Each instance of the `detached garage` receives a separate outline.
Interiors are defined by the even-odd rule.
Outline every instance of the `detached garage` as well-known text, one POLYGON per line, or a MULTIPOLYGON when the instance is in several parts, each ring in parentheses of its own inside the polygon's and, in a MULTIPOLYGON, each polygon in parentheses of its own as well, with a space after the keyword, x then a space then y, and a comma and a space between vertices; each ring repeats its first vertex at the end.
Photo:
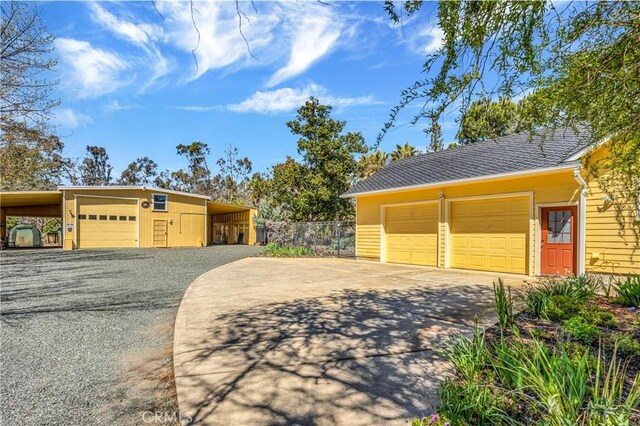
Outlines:
POLYGON ((214 243, 214 224, 222 223, 232 231, 230 237, 225 239, 224 243, 256 244, 253 220, 256 210, 250 207, 212 201, 208 196, 164 189, 140 186, 70 186, 59 187, 57 191, 37 192, 0 192, 0 220, 2 227, 2 238, 6 236, 6 216, 56 216, 62 219, 62 241, 64 249, 149 248, 184 247, 197 247, 214 243))
MULTIPOLYGON (((634 229, 619 230, 614 209, 594 179, 588 182, 581 163, 588 157, 591 165, 602 164, 601 173, 607 175, 606 164, 609 153, 606 142, 595 144, 587 135, 564 129, 542 135, 518 134, 395 161, 354 186, 342 196, 356 199, 356 253, 358 257, 392 263, 532 275, 564 275, 588 272, 609 273, 640 273, 640 255, 634 251, 634 229)), ((631 210, 640 208, 629 204, 631 210)))

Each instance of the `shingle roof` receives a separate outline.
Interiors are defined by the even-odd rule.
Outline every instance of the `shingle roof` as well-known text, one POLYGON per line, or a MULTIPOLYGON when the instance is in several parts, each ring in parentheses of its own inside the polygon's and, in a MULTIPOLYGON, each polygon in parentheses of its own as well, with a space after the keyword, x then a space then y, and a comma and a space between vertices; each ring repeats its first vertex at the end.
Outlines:
POLYGON ((576 163, 567 161, 569 157, 585 148, 593 142, 585 133, 577 133, 569 129, 559 129, 554 132, 550 131, 543 135, 532 135, 525 133, 511 135, 479 143, 475 143, 433 153, 422 154, 409 158, 394 161, 365 180, 358 183, 343 195, 348 196, 375 191, 381 191, 411 186, 435 184, 450 181, 532 170, 576 163))

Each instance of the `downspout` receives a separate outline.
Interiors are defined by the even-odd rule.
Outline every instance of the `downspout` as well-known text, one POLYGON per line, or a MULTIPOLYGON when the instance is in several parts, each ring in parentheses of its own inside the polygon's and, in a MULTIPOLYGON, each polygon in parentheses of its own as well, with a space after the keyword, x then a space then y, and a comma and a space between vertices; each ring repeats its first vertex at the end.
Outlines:
POLYGON ((573 177, 580 186, 580 196, 578 212, 578 274, 581 275, 585 273, 586 267, 586 212, 587 190, 587 184, 581 175, 581 167, 577 167, 573 173, 573 177))

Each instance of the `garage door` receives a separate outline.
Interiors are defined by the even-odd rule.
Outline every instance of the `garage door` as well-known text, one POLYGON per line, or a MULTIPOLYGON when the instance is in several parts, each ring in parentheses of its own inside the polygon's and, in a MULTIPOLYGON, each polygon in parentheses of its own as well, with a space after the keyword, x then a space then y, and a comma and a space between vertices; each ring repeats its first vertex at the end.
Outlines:
POLYGON ((526 273, 528 250, 529 216, 529 198, 511 197, 484 200, 452 202, 450 206, 450 259, 451 267, 469 269, 524 274, 526 273))
POLYGON ((437 266, 438 203, 393 207, 385 208, 385 261, 393 263, 398 263, 437 266))
POLYGON ((138 227, 137 206, 137 200, 130 200, 99 198, 78 198, 78 248, 106 248, 137 247, 137 231, 138 227))

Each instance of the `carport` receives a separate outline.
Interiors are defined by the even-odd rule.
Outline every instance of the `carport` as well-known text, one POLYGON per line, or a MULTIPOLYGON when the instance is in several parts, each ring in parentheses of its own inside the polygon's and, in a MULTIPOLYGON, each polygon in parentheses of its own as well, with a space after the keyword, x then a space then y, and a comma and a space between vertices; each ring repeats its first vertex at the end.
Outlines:
POLYGON ((207 241, 211 244, 254 244, 256 240, 255 230, 253 218, 257 211, 255 208, 233 204, 214 201, 208 201, 207 206, 207 241))
POLYGON ((14 217, 35 217, 62 218, 62 210, 63 194, 59 191, 19 191, 15 192, 0 192, 0 235, 4 240, 7 236, 6 218, 11 216, 14 217))

